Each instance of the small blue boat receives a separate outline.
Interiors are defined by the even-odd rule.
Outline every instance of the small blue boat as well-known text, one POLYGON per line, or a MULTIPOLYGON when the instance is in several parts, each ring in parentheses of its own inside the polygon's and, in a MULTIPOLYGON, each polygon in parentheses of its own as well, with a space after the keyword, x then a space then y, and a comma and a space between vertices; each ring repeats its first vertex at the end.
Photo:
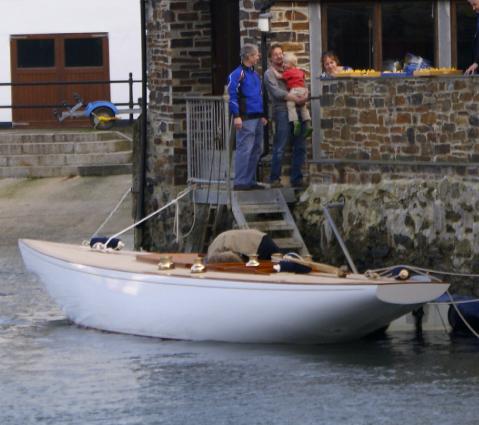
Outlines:
MULTIPOLYGON (((451 295, 453 301, 457 302, 456 307, 467 322, 475 331, 479 332, 479 302, 473 302, 478 299, 470 296, 455 295, 451 295)), ((451 332, 462 335, 471 335, 471 332, 458 313, 454 305, 450 305, 448 312, 448 321, 453 331, 451 332)), ((451 302, 451 299, 448 294, 444 294, 435 301, 439 302, 451 302)))

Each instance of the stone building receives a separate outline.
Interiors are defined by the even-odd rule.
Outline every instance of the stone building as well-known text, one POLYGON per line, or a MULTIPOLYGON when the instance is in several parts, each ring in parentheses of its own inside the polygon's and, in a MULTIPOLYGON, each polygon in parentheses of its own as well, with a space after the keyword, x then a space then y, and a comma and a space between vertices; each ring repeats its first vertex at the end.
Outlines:
MULTIPOLYGON (((322 52, 332 49, 341 57, 344 63, 353 67, 381 69, 389 62, 402 59, 407 52, 422 56, 434 66, 466 68, 471 62, 475 18, 466 0, 369 1, 354 0, 343 2, 330 0, 290 1, 214 0, 147 0, 148 87, 150 91, 148 118, 146 211, 150 211, 169 200, 186 182, 186 153, 185 94, 204 95, 222 93, 227 74, 238 62, 239 46, 244 42, 281 42, 284 49, 298 54, 300 66, 308 72, 313 116, 314 136, 309 149, 306 169, 310 183, 379 185, 393 179, 440 179, 445 176, 474 183, 477 179, 479 120, 478 101, 479 81, 475 78, 456 77, 353 80, 320 80, 320 59, 322 52), (270 32, 262 35, 258 29, 258 19, 261 12, 270 12, 270 32)), ((153 245, 169 246, 171 241, 155 238, 153 245)), ((471 238, 470 259, 476 244, 471 238)))
MULTIPOLYGON (((345 3, 334 1, 302 1, 202 0, 149 0, 147 4, 149 87, 150 91, 149 128, 149 177, 154 184, 163 182, 169 185, 181 185, 185 183, 185 108, 182 96, 186 94, 221 94, 229 71, 236 66, 240 44, 246 42, 260 43, 261 37, 258 27, 259 8, 270 5, 271 29, 266 38, 267 43, 281 42, 286 50, 294 51, 299 57, 300 66, 309 72, 311 93, 315 98, 323 93, 323 82, 319 79, 321 53, 329 48, 335 50, 345 63, 356 68, 370 68, 381 69, 387 60, 400 59, 407 52, 413 52, 430 60, 433 65, 466 67, 470 62, 474 24, 467 1, 434 0, 374 2, 353 1, 345 3)), ((331 157, 330 146, 337 144, 334 136, 339 130, 343 138, 349 135, 344 128, 329 128, 340 121, 330 119, 330 111, 322 111, 330 105, 337 109, 337 102, 348 101, 346 107, 357 108, 358 93, 347 93, 348 88, 359 87, 351 82, 343 86, 344 96, 331 104, 334 93, 328 92, 322 108, 318 99, 312 100, 315 134, 309 155, 312 164, 321 164, 322 158, 331 157)), ((401 82, 400 90, 406 90, 416 103, 422 96, 425 108, 432 97, 421 92, 435 90, 434 83, 401 82)), ((455 119, 474 123, 477 118, 473 115, 466 117, 461 113, 443 123, 444 114, 429 115, 422 124, 436 126, 445 125, 451 133, 455 119)), ((359 105, 366 105, 371 110, 360 117, 372 117, 380 99, 372 97, 361 101, 359 105)), ((402 120, 415 111, 388 110, 387 101, 383 107, 383 114, 398 114, 402 120)), ((382 82, 371 81, 368 94, 385 87, 382 82)), ((324 178, 324 171, 313 165, 309 171, 313 181, 316 174, 324 178)), ((473 89, 474 82, 456 82, 452 87, 464 86, 463 91, 473 89)), ((385 127, 393 126, 392 121, 379 119, 385 127)), ((408 128, 405 137, 411 142, 412 129, 408 128)), ((327 90, 334 90, 337 85, 328 85, 327 90)), ((403 127, 394 130, 403 134, 403 127)), ((337 160, 338 148, 332 158, 337 160)), ((406 154, 416 149, 408 147, 406 154)), ((335 181, 341 178, 329 176, 335 181)))

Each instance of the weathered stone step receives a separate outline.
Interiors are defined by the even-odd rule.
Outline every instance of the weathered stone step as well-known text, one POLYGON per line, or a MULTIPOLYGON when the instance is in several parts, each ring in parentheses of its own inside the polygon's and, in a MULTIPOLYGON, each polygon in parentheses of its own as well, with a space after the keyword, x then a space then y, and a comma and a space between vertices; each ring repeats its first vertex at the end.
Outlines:
POLYGON ((49 177, 72 176, 80 175, 85 176, 98 176, 128 174, 132 174, 132 164, 102 164, 104 165, 88 166, 75 166, 71 165, 67 166, 56 166, 16 167, 0 167, 0 178, 34 178, 49 177))
POLYGON ((92 141, 82 142, 74 141, 70 142, 40 143, 32 143, 0 144, 0 155, 21 155, 25 154, 29 155, 68 154, 105 153, 107 153, 131 150, 132 146, 131 141, 124 139, 115 139, 117 140, 99 141, 92 141))
POLYGON ((123 152, 103 153, 71 154, 73 155, 63 154, 33 155, 13 155, 0 157, 0 166, 7 167, 20 167, 53 166, 70 166, 68 165, 78 166, 83 165, 122 164, 131 162, 132 156, 132 151, 121 151, 123 152))
POLYGON ((5 144, 40 143, 85 142, 92 141, 102 141, 118 139, 127 139, 127 137, 121 133, 116 131, 104 132, 85 131, 83 132, 43 132, 37 133, 31 132, 5 131, 0 131, 0 144, 7 143, 5 144))
POLYGON ((125 174, 132 174, 132 163, 128 164, 115 164, 101 165, 79 166, 78 169, 78 174, 81 176, 105 176, 125 174))

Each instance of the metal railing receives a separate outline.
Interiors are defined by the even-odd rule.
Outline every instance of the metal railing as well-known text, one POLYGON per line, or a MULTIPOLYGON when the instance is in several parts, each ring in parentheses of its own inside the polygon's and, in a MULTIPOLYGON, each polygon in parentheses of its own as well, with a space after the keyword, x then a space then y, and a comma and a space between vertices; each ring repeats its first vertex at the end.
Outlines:
POLYGON ((229 116, 228 95, 222 96, 186 96, 187 156, 188 182, 200 184, 229 184, 232 173, 232 148, 229 116))
MULTIPOLYGON (((0 87, 22 87, 49 86, 87 85, 125 84, 128 84, 128 93, 129 97, 128 102, 115 102, 115 106, 128 106, 131 110, 135 105, 139 105, 139 103, 134 101, 133 92, 133 85, 136 83, 142 83, 142 80, 137 80, 133 79, 133 74, 129 72, 129 76, 127 80, 93 80, 87 81, 83 80, 75 81, 47 81, 25 82, 14 82, 0 83, 0 87)), ((74 106, 74 104, 69 102, 71 100, 67 100, 65 103, 59 104, 32 104, 0 105, 0 109, 48 109, 70 107, 74 106)), ((133 114, 130 114, 130 121, 133 121, 133 114)), ((94 99, 97 100, 104 100, 102 99, 94 99)))

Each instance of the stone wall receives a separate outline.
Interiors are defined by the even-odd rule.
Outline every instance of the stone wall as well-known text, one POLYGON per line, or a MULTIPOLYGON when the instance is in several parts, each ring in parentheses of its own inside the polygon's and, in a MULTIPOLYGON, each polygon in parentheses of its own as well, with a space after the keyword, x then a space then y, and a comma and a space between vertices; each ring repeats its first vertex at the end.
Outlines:
POLYGON ((186 182, 186 166, 184 104, 180 97, 185 94, 211 94, 211 24, 209 2, 202 0, 181 1, 177 0, 154 0, 149 3, 151 7, 148 12, 148 86, 150 91, 149 108, 150 145, 151 151, 149 165, 149 170, 157 183, 166 180, 171 184, 180 184, 186 182))
MULTIPOLYGON (((184 101, 180 98, 185 94, 211 94, 211 21, 209 0, 149 0, 147 3, 148 87, 150 91, 148 121, 148 134, 146 210, 148 214, 173 198, 178 187, 186 183, 186 143, 185 112, 184 101)), ((172 219, 171 211, 161 217, 160 223, 146 226, 143 246, 170 246, 172 219)))
POLYGON ((324 164, 312 167, 313 181, 324 181, 328 175, 331 181, 356 183, 377 182, 383 177, 397 178, 425 176, 461 175, 477 180, 479 157, 479 79, 467 77, 421 77, 417 78, 391 78, 357 79, 351 78, 322 81, 323 95, 321 101, 321 148, 323 159, 343 161, 337 166, 324 164))
MULTIPOLYGON (((295 208, 294 215, 307 245, 314 256, 320 261, 337 265, 348 264, 334 236, 321 211, 320 205, 341 198, 345 199, 344 208, 331 210, 332 215, 357 266, 360 271, 397 264, 408 264, 450 272, 479 273, 479 197, 478 184, 451 178, 444 178, 440 180, 416 180, 413 185, 410 180, 384 181, 378 184, 358 185, 337 184, 327 185, 312 185, 295 208)), ((447 281, 455 283, 454 291, 479 296, 479 280, 447 277, 447 281)))
MULTIPOLYGON (((271 28, 267 41, 268 45, 274 42, 281 43, 284 50, 294 52, 298 57, 298 66, 307 71, 310 69, 309 50, 309 24, 308 3, 299 3, 289 1, 289 2, 276 2, 271 9, 271 28)), ((241 44, 248 43, 259 44, 261 40, 261 32, 257 29, 259 12, 254 6, 253 0, 240 0, 240 28, 241 44)))
MULTIPOLYGON (((271 15, 270 30, 266 40, 267 47, 274 43, 280 43, 284 51, 294 52, 298 59, 298 66, 305 70, 307 79, 309 85, 310 75, 310 61, 309 54, 310 50, 309 31, 309 7, 306 2, 300 3, 288 1, 290 2, 278 2, 273 5, 270 10, 271 15)), ((258 23, 259 10, 255 9, 253 0, 240 0, 240 30, 241 44, 248 43, 252 43, 261 46, 261 34, 257 27, 258 23)), ((286 176, 290 174, 291 152, 291 147, 288 143, 283 159, 282 174, 286 176)), ((269 181, 270 165, 269 156, 265 156, 265 161, 262 162, 259 177, 264 181, 269 181)), ((269 130, 270 138, 270 153, 274 134, 274 125, 271 125, 269 130)), ((311 146, 308 146, 307 156, 311 158, 311 146)), ((305 176, 309 175, 305 164, 303 172, 305 176)), ((261 66, 257 66, 258 72, 262 73, 261 66)))

